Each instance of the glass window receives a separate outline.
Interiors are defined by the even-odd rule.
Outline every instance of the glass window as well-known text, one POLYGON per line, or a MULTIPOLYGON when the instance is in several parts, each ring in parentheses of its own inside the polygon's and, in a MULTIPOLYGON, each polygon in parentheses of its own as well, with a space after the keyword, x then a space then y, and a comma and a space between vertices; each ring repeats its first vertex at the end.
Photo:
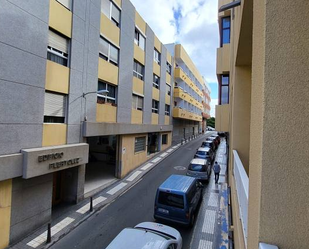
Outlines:
POLYGON ((170 206, 183 209, 184 207, 184 199, 182 195, 181 195, 170 193, 162 192, 162 191, 159 193, 158 202, 163 205, 170 206))
POLYGON ((120 17, 121 15, 120 10, 112 1, 108 0, 101 0, 101 12, 104 14, 118 27, 120 23, 120 17))
POLYGON ((171 93, 171 86, 168 84, 166 84, 166 91, 167 95, 169 95, 170 97, 171 93))
POLYGON ((99 53, 100 57, 113 64, 117 66, 118 66, 119 56, 119 49, 117 48, 113 45, 103 38, 101 36, 99 46, 99 53))
POLYGON ((69 40, 65 37, 49 29, 48 38, 47 55, 47 59, 62 65, 64 66, 68 66, 68 52, 69 40))
POLYGON ((161 55, 155 48, 154 50, 154 61, 160 65, 160 61, 161 55))
POLYGON ((222 78, 221 85, 229 85, 229 75, 222 75, 222 78))
POLYGON ((100 104, 110 103, 116 105, 116 95, 117 95, 116 91, 116 86, 114 86, 110 84, 103 82, 99 81, 98 84, 98 91, 103 90, 107 91, 106 92, 105 94, 101 93, 102 94, 97 94, 97 103, 100 104))
POLYGON ((44 109, 44 123, 64 123, 65 121, 66 106, 66 102, 67 96, 61 94, 49 92, 45 92, 44 109))
POLYGON ((153 100, 152 101, 152 113, 159 113, 159 101, 153 100))
POLYGON ((138 29, 135 29, 135 38, 134 40, 136 44, 137 45, 143 50, 145 50, 145 38, 140 32, 138 29))
POLYGON ((132 108, 137 110, 141 110, 142 112, 143 108, 143 97, 136 95, 133 94, 132 103, 132 108))
POLYGON ((110 17, 110 0, 101 0, 101 12, 107 16, 109 19, 110 17))
POLYGON ((172 69, 171 65, 167 62, 167 66, 166 71, 169 72, 167 73, 171 75, 171 71, 172 69))
POLYGON ((169 116, 170 114, 170 105, 167 105, 166 103, 165 108, 165 115, 169 116))
POLYGON ((162 144, 165 145, 168 143, 168 135, 167 134, 163 134, 162 137, 162 144))
POLYGON ((134 60, 133 71, 133 76, 134 76, 142 80, 144 80, 144 66, 138 62, 134 60))
POLYGON ((221 46, 223 46, 223 44, 229 44, 230 42, 230 17, 225 17, 221 19, 221 26, 222 30, 221 39, 221 46))
POLYGON ((222 86, 221 89, 221 104, 228 104, 229 102, 229 86, 222 86))
POLYGON ((158 89, 159 89, 160 79, 157 75, 153 74, 153 87, 157 88, 158 89))
POLYGON ((112 3, 112 8, 111 19, 117 27, 118 25, 119 27, 120 19, 120 10, 115 6, 116 5, 112 3))

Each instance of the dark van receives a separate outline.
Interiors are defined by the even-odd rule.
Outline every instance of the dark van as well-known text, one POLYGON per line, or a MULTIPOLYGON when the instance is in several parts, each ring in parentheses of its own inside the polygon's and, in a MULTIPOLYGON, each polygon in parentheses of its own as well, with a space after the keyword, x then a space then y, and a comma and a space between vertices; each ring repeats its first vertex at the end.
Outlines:
POLYGON ((180 175, 172 175, 166 180, 165 180, 157 190, 155 201, 154 218, 158 220, 164 220, 192 226, 194 222, 196 215, 197 208, 202 198, 202 190, 203 186, 196 178, 180 175))

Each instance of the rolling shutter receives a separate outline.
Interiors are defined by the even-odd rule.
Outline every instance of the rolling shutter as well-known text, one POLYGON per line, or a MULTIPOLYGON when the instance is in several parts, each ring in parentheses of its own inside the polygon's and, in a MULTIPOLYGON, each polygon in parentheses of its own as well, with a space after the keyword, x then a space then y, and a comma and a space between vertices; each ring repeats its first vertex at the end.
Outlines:
POLYGON ((135 154, 136 152, 145 151, 146 143, 146 137, 137 137, 139 138, 135 138, 135 154))
POLYGON ((68 40, 65 38, 61 36, 50 30, 49 29, 48 40, 48 46, 49 46, 58 50, 64 53, 68 54, 68 40))
POLYGON ((66 101, 66 96, 64 95, 45 92, 45 97, 44 112, 44 116, 63 117, 65 117, 66 101))

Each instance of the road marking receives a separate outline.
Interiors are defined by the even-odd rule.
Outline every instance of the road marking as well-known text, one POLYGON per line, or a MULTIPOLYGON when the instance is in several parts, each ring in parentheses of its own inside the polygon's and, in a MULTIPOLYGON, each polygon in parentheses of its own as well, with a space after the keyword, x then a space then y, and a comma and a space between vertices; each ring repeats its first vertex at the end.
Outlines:
POLYGON ((211 193, 209 197, 208 204, 208 206, 214 207, 218 207, 218 194, 216 193, 211 193))
POLYGON ((174 149, 170 149, 166 151, 169 153, 173 151, 173 150, 174 149))
MULTIPOLYGON (((51 230, 51 237, 59 232, 74 221, 75 219, 68 217, 66 218, 52 227, 51 230)), ((47 231, 45 231, 45 232, 35 238, 31 241, 27 243, 27 245, 33 248, 35 248, 46 242, 47 236, 47 231)))
POLYGON ((134 173, 128 178, 126 180, 131 182, 132 181, 139 175, 143 172, 141 171, 137 171, 134 173))
POLYGON ((214 227, 215 223, 216 211, 210 210, 206 210, 205 215, 204 222, 203 220, 202 232, 212 234, 214 234, 214 227))
POLYGON ((128 184, 126 183, 121 183, 119 184, 115 187, 108 191, 107 194, 113 195, 114 194, 123 188, 128 184))
POLYGON ((212 249, 213 243, 210 241, 204 240, 200 240, 199 243, 198 249, 212 249))
POLYGON ((182 171, 187 169, 185 168, 187 167, 181 166, 175 166, 174 169, 178 170, 182 170, 182 171))
MULTIPOLYGON (((88 203, 76 211, 77 213, 84 214, 88 211, 90 210, 90 202, 88 203)), ((100 203, 106 200, 107 198, 100 196, 99 197, 93 200, 93 207, 94 207, 100 203)))
POLYGON ((174 146, 171 148, 175 149, 179 146, 176 146, 178 145, 174 146))
POLYGON ((162 153, 160 156, 163 158, 164 157, 168 155, 168 153, 162 153))
POLYGON ((154 164, 151 163, 149 163, 147 164, 141 168, 142 170, 146 170, 152 166, 154 164))
POLYGON ((157 161, 161 160, 161 157, 158 157, 151 161, 153 163, 159 162, 157 161))

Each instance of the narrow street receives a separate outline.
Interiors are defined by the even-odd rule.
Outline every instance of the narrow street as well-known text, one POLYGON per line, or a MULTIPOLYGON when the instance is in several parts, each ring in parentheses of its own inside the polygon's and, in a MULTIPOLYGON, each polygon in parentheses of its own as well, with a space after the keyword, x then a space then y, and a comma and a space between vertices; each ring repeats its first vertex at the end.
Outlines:
MULTIPOLYGON (((153 216, 154 200, 157 188, 164 180, 172 174, 185 174, 187 170, 184 170, 189 164, 193 157, 197 148, 200 146, 202 141, 206 136, 204 135, 180 148, 160 163, 147 174, 135 185, 112 203, 80 225, 50 248, 64 249, 65 248, 86 248, 101 249, 106 247, 121 230, 127 227, 133 227, 137 224, 144 221, 154 221, 153 216)), ((175 228, 180 231, 183 239, 183 249, 189 248, 191 240, 193 229, 171 224, 175 228)), ((207 186, 204 187, 206 191, 207 186)))

